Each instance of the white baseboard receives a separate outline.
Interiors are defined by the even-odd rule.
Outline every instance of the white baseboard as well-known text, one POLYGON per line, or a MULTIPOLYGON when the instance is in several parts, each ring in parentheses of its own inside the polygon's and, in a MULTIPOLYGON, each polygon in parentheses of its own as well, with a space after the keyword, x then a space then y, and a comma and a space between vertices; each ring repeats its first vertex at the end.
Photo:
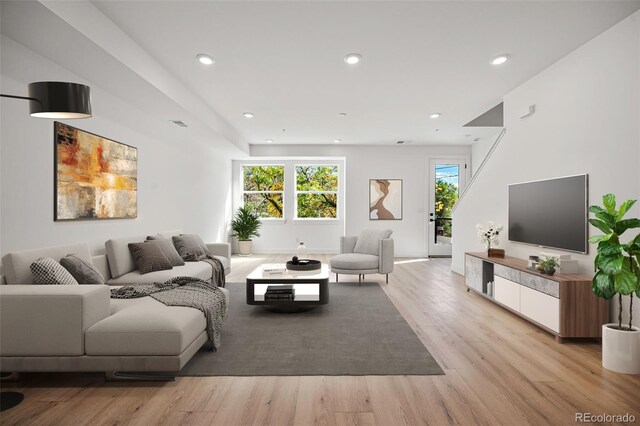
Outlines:
MULTIPOLYGON (((252 252, 254 254, 275 254, 292 255, 290 256, 296 255, 296 252, 291 250, 275 249, 268 249, 253 249, 252 252)), ((311 255, 318 254, 338 254, 340 250, 336 249, 307 249, 307 254, 311 255)))
POLYGON ((452 263, 451 266, 451 271, 458 274, 462 276, 464 276, 464 267, 459 267, 459 266, 452 263))

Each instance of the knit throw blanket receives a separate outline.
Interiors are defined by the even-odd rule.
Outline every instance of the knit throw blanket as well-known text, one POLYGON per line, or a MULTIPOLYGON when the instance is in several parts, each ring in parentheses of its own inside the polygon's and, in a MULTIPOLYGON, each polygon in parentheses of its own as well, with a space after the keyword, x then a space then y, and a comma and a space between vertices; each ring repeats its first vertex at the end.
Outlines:
POLYGON ((220 347, 222 326, 227 307, 227 303, 224 294, 217 285, 192 277, 182 277, 174 278, 162 283, 131 285, 124 286, 120 288, 111 290, 111 298, 118 299, 131 299, 149 296, 168 306, 181 306, 194 308, 203 312, 206 318, 208 340, 211 345, 211 350, 215 351, 220 347))
POLYGON ((203 261, 209 264, 212 268, 212 280, 211 282, 221 287, 225 287, 226 280, 224 267, 220 260, 209 254, 198 255, 190 253, 185 256, 183 256, 183 260, 187 262, 192 262, 203 261))

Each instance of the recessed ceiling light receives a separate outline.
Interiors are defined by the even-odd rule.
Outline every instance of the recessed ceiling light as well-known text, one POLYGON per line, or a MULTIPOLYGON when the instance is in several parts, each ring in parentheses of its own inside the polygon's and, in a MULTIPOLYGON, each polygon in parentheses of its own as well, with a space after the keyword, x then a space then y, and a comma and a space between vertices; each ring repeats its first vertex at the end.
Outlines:
POLYGON ((271 139, 266 139, 265 142, 268 143, 273 143, 273 140, 271 139))
POLYGON ((253 118, 254 116, 254 114, 250 112, 247 112, 243 113, 243 115, 245 118, 253 118))
POLYGON ((435 119, 441 116, 441 114, 439 113, 432 113, 430 116, 430 118, 435 119))
POLYGON ((492 59, 490 63, 493 65, 499 65, 503 64, 509 60, 510 59, 510 55, 508 54, 502 54, 492 59))
POLYGON ((350 53, 345 56, 344 59, 345 62, 350 65, 354 65, 359 63, 361 61, 362 57, 360 54, 356 53, 350 53))
POLYGON ((206 54, 200 54, 196 55, 196 57, 201 64, 207 65, 211 65, 215 62, 213 58, 210 56, 206 54))
POLYGON ((339 143, 342 141, 339 139, 334 139, 333 142, 335 143, 339 143))

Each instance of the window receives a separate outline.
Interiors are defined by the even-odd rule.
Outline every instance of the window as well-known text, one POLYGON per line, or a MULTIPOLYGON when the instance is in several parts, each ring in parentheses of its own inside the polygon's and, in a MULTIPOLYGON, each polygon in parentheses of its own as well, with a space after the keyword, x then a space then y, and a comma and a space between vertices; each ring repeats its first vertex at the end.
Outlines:
POLYGON ((243 165, 243 201, 245 205, 251 205, 261 218, 283 218, 284 184, 284 165, 243 165))
POLYGON ((313 218, 316 219, 337 219, 338 177, 338 166, 334 165, 299 165, 295 166, 296 184, 296 218, 303 219, 313 218))

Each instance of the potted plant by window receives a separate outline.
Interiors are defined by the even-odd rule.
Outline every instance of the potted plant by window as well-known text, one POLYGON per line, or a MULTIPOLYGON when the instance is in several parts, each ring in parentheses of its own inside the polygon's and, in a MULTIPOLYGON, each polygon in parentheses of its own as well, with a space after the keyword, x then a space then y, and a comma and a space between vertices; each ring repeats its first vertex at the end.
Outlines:
POLYGON ((250 206, 246 205, 238 209, 234 218, 231 223, 231 227, 233 232, 232 236, 238 238, 238 244, 239 254, 243 256, 250 256, 252 249, 252 237, 260 237, 259 230, 261 224, 259 216, 250 206))
POLYGON ((634 293, 640 297, 640 234, 624 243, 619 238, 629 229, 640 228, 640 218, 624 219, 625 215, 637 200, 625 200, 617 210, 615 195, 608 194, 603 197, 603 206, 591 206, 589 211, 595 215, 589 222, 605 234, 590 237, 590 243, 597 243, 597 254, 594 262, 596 274, 593 279, 593 291, 599 297, 610 299, 618 295, 619 306, 617 323, 602 325, 602 362, 604 367, 617 372, 635 374, 640 374, 640 328, 632 326, 634 293), (629 296, 629 324, 622 324, 623 304, 623 296, 629 296))

